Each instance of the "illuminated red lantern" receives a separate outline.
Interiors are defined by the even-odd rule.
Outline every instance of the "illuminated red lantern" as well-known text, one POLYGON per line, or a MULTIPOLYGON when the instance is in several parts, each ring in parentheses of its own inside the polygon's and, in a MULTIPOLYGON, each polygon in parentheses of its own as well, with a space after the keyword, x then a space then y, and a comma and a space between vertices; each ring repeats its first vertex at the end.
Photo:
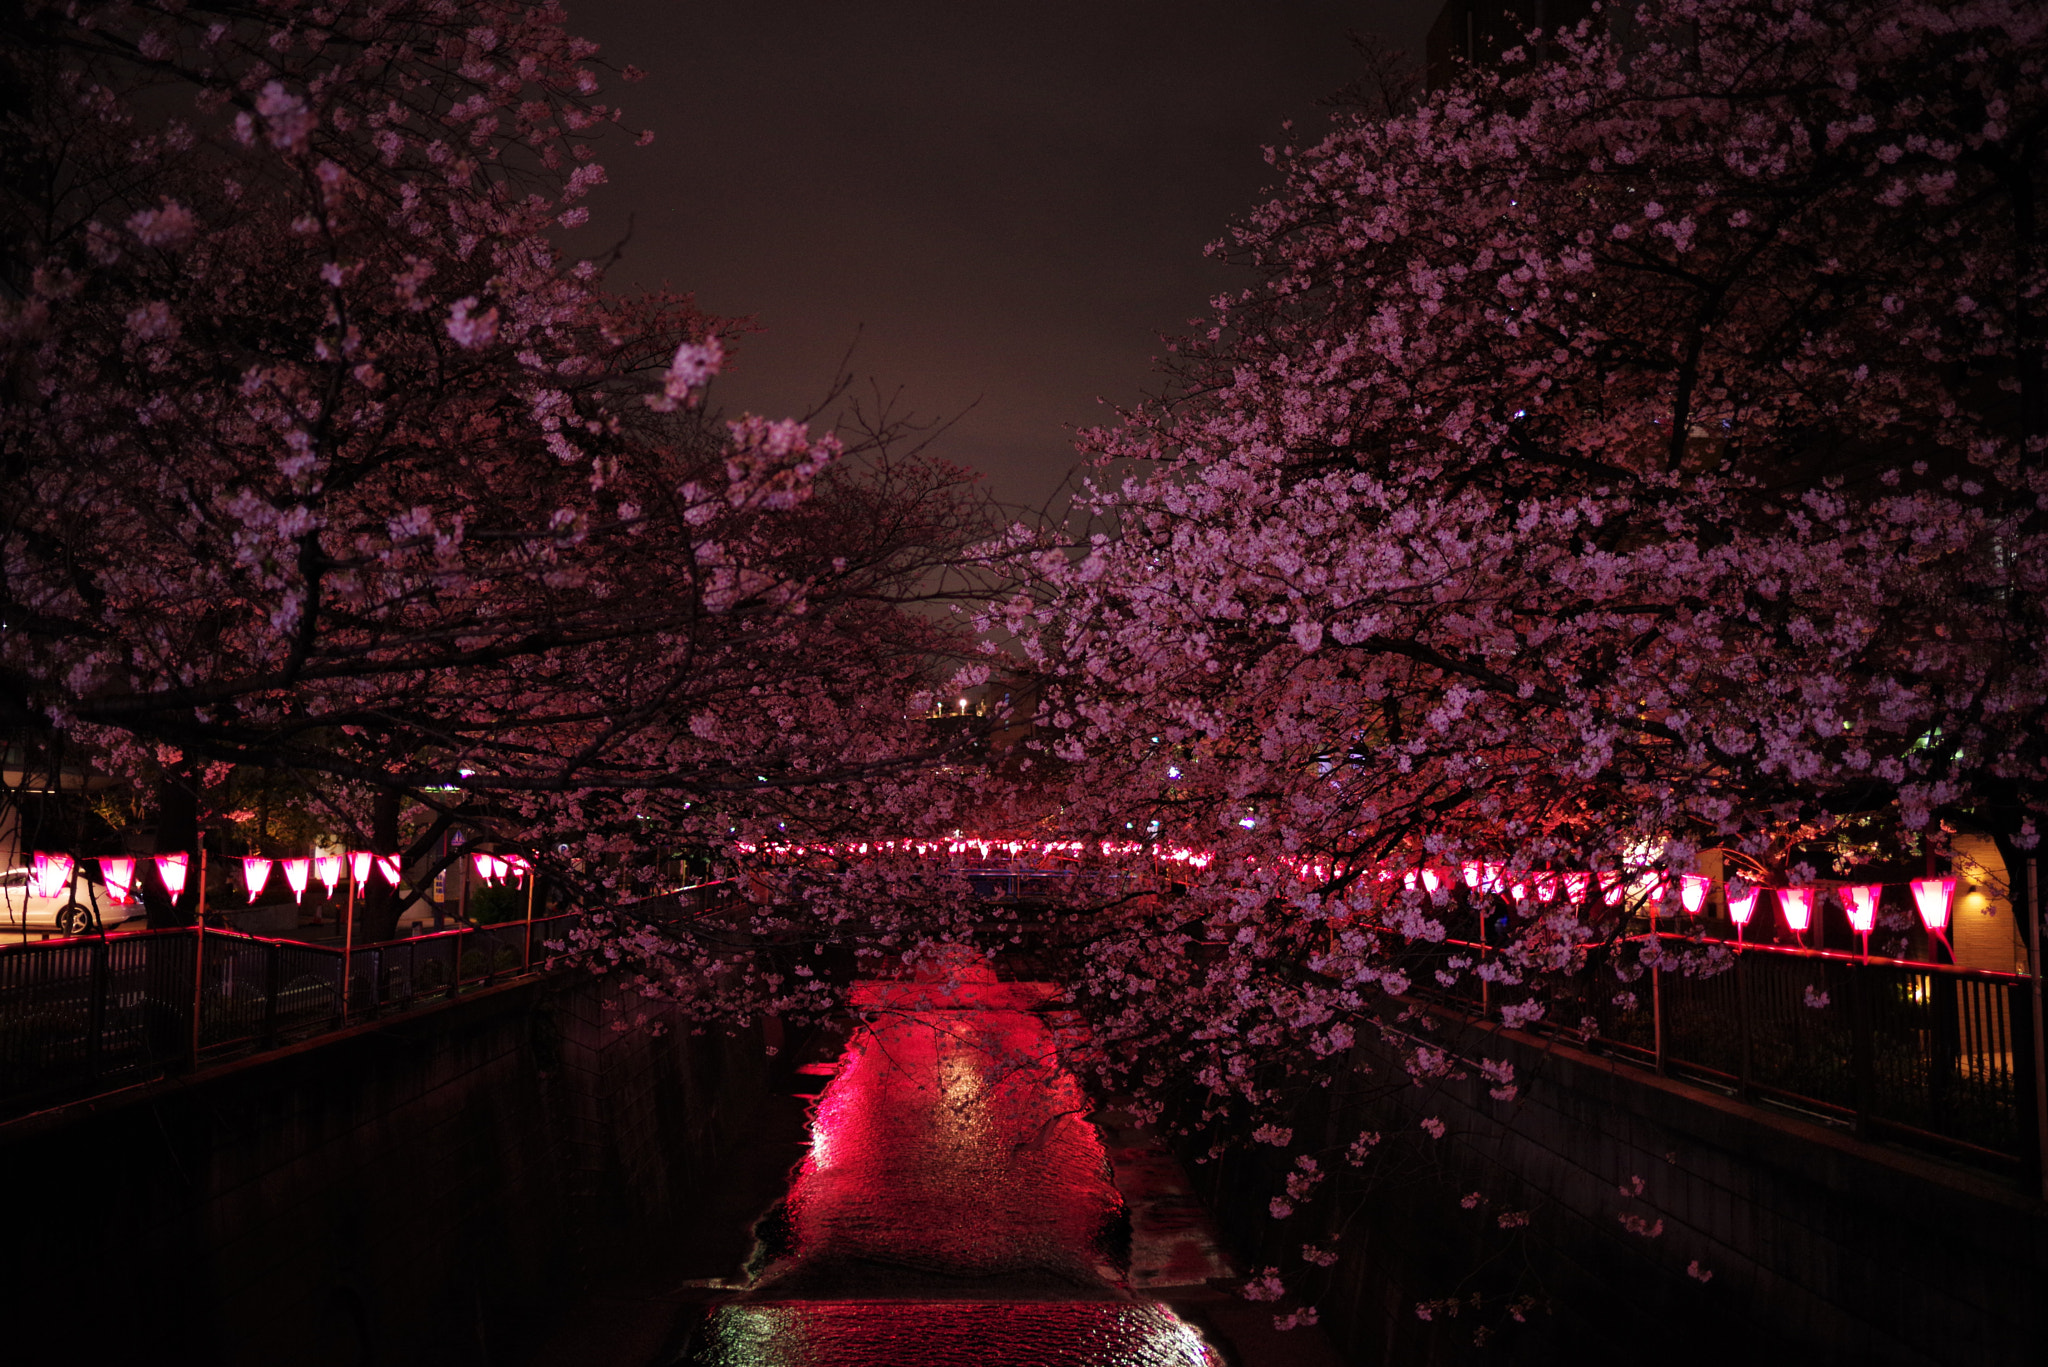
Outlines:
POLYGON ((248 892, 248 901, 253 904, 267 881, 273 862, 267 858, 248 856, 242 860, 244 882, 248 892))
POLYGON ((351 876, 359 894, 365 891, 375 857, 371 851, 353 851, 348 854, 351 876))
POLYGON ((314 861, 314 874, 324 886, 329 897, 333 897, 342 875, 343 861, 342 856, 336 855, 319 855, 314 861))
POLYGON ((484 853, 477 853, 472 856, 472 861, 477 874, 488 883, 494 882, 497 875, 496 861, 491 855, 484 853))
POLYGON ((1568 901, 1574 903, 1583 903, 1589 894, 1591 883, 1591 874, 1582 872, 1563 874, 1563 881, 1568 901))
POLYGON ((282 861, 285 876, 297 903, 302 905, 304 895, 310 880, 312 861, 308 858, 293 858, 282 861))
POLYGON ((62 896, 71 878, 74 865, 70 855, 35 852, 33 856, 30 890, 35 897, 56 898, 62 896))
POLYGON ((1680 897, 1682 907, 1687 914, 1698 915, 1702 913, 1711 885, 1709 877, 1703 874, 1689 873, 1681 876, 1680 897))
POLYGON ((1542 873, 1535 876, 1534 883, 1537 898, 1541 901, 1548 902, 1556 900, 1559 892, 1559 877, 1552 873, 1542 873))
POLYGON ((186 882, 189 864, 189 855, 181 853, 155 855, 153 861, 159 877, 170 897, 174 900, 180 897, 186 882))
POLYGON ((1838 890, 1853 928, 1860 934, 1867 936, 1874 927, 1880 892, 1880 885, 1847 885, 1838 890))
POLYGON ((1949 920, 1951 901, 1957 880, 1953 877, 1915 879, 1911 881, 1910 886, 1919 914, 1928 930, 1938 934, 1944 932, 1949 920))
POLYGON ((400 882, 401 874, 399 857, 395 855, 378 856, 376 863, 378 870, 391 885, 395 886, 400 882))
POLYGON ((1761 892, 1760 887, 1750 887, 1739 890, 1731 885, 1728 890, 1727 901, 1730 919, 1740 928, 1748 925, 1753 918, 1761 892))
POLYGON ((125 906, 133 901, 137 860, 131 857, 113 857, 98 859, 103 879, 116 905, 125 906))
POLYGON ((1797 934, 1802 934, 1810 927, 1814 900, 1814 890, 1810 887, 1775 889, 1783 915, 1789 928, 1797 934))
POLYGON ((1620 872, 1615 870, 1605 870, 1597 874, 1604 904, 1610 906, 1620 905, 1625 895, 1626 885, 1620 872))

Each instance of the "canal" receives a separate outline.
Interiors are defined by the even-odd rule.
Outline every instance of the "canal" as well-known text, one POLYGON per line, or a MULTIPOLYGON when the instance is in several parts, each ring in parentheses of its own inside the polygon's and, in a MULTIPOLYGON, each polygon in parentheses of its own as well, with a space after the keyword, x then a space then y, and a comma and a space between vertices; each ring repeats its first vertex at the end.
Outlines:
POLYGON ((780 1200, 754 1222, 752 1255, 714 1291, 676 1348, 691 1367, 950 1367, 955 1364, 1049 1367, 1224 1367, 1225 1363, 1334 1363, 1319 1334, 1274 1334, 1268 1309, 1245 1304, 1229 1289, 1235 1273, 1175 1163, 1158 1139, 1115 1110, 1099 1110, 1068 1064, 1087 1039, 1077 1021, 1049 1007, 1050 986, 999 980, 972 962, 921 974, 921 980, 862 983, 853 998, 862 1020, 835 1058, 818 1058, 798 1071, 822 1086, 809 1096, 807 1144, 780 1200))

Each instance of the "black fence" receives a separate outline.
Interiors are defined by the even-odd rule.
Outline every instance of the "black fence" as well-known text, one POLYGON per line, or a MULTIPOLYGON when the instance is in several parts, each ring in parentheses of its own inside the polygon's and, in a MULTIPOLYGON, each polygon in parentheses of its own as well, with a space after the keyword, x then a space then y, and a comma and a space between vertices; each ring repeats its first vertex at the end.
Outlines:
POLYGON ((234 1054, 269 1048, 441 999, 545 964, 547 940, 559 940, 580 913, 428 934, 355 948, 272 939, 223 930, 168 929, 0 946, 0 1112, 17 1112, 64 1099, 124 1087, 234 1054))
MULTIPOLYGON (((1484 946, 1453 941, 1416 947, 1411 970, 1418 992, 1449 1004, 1497 1013, 1500 1006, 1536 995, 1544 1013, 1527 1028, 1669 1076, 1705 1083, 1732 1095, 1783 1105, 1866 1136, 1891 1140, 1952 1158, 2009 1171, 2030 1170, 2039 1160, 2031 980, 2015 974, 1766 946, 1730 947, 1733 962, 1706 973, 1698 961, 1676 969, 1641 965, 1647 935, 1623 942, 1579 971, 1515 985, 1488 985, 1469 971, 1489 955, 1484 946)), ((1663 937, 1667 948, 1696 947, 1676 937, 1663 937)))

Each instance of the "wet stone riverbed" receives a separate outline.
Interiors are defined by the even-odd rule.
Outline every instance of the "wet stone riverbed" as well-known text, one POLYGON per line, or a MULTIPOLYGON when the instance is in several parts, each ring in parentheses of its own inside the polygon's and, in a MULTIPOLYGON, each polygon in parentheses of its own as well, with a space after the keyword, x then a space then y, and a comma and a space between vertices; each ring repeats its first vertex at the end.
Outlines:
POLYGON ((1132 1216, 1117 1187, 1102 1135, 1088 1117, 1093 1104, 1062 1060, 1062 1027, 1037 1009, 1050 994, 1045 988, 956 969, 942 982, 868 983, 856 999, 871 1021, 852 1036, 813 1106, 809 1148, 782 1203, 761 1220, 745 1288, 703 1321, 688 1359, 699 1367, 965 1367, 1221 1367, 1222 1359, 1194 1328, 1132 1284, 1132 1216))

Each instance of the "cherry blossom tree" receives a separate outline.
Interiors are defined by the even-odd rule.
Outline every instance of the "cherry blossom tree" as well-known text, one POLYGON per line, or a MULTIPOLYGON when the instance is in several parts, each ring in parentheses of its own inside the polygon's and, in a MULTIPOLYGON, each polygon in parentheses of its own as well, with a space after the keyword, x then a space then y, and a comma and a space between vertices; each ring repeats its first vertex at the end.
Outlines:
POLYGON ((236 764, 292 771, 321 794, 332 827, 387 850, 458 824, 545 847, 738 818, 763 790, 856 779, 930 760, 931 733, 907 726, 904 701, 957 636, 905 608, 953 591, 942 573, 981 526, 969 475, 932 458, 892 419, 817 433, 803 420, 710 419, 701 403, 738 331, 670 292, 627 298, 604 288, 605 251, 576 245, 620 111, 601 98, 612 75, 554 5, 434 0, 260 0, 247 4, 30 3, 8 22, 0 210, 5 220, 0 530, 0 723, 24 734, 58 733, 110 771, 163 781, 162 842, 189 848, 199 795, 236 764))
POLYGON ((1402 874, 1486 860, 1514 870, 1690 869, 1697 851, 1719 847, 1775 880, 1800 879, 1798 843, 1857 821, 1879 847, 1914 848, 1941 818, 1967 819, 2029 849, 2044 801, 2048 401, 2041 312, 2048 7, 2008 0, 1665 0, 1546 37, 1548 62, 1519 50, 1392 115, 1352 102, 1320 134, 1274 152, 1278 190, 1213 249, 1250 275, 1173 354, 1171 393, 1089 439, 1102 472, 1078 500, 1080 537, 1019 528, 1009 544, 1042 578, 987 614, 1045 674, 1041 765, 1074 825, 1214 850, 1188 893, 1073 920, 1071 971, 1120 1081, 1159 1092, 1191 1081, 1216 1104, 1276 1105, 1321 1081, 1361 1030, 1383 1026, 1423 1076, 1479 1066, 1417 1043, 1401 1002, 1431 941, 1489 935, 1491 957, 1428 961, 1448 982, 1483 971, 1496 1020, 1513 1028, 1543 1015, 1546 984, 1582 969, 1619 925, 1601 904, 1402 874))

